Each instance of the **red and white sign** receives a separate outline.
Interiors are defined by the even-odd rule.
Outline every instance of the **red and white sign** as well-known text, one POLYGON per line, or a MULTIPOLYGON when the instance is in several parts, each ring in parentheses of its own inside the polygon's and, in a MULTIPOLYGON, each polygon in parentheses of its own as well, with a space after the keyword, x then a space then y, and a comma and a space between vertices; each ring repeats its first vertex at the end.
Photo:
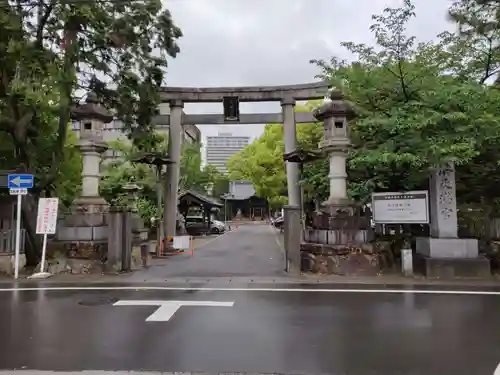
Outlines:
POLYGON ((57 198, 42 198, 39 200, 37 217, 36 232, 38 234, 55 234, 56 230, 57 222, 58 207, 59 199, 57 198))

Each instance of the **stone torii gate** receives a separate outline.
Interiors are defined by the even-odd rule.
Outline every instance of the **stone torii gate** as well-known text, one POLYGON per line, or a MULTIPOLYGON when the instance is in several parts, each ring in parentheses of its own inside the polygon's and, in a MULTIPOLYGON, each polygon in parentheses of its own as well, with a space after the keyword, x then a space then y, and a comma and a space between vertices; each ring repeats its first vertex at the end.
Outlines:
MULTIPOLYGON (((169 156, 173 164, 169 165, 168 169, 165 193, 164 222, 165 236, 174 236, 176 228, 177 209, 183 125, 261 124, 278 123, 284 123, 285 154, 295 151, 297 146, 296 133, 296 123, 308 123, 317 121, 312 113, 304 112, 295 113, 295 107, 296 101, 323 99, 329 90, 329 83, 324 81, 314 83, 279 86, 236 87, 201 88, 167 87, 161 89, 160 94, 161 102, 170 104, 170 114, 157 116, 155 120, 156 125, 169 125, 169 144, 168 148, 169 156), (272 113, 240 114, 239 103, 244 102, 273 102, 281 102, 282 113, 272 113), (195 115, 183 114, 184 103, 203 103, 223 102, 224 114, 199 114, 195 115)), ((300 207, 299 168, 298 163, 286 162, 286 168, 289 206, 300 207)), ((300 264, 295 266, 300 268, 300 264)))

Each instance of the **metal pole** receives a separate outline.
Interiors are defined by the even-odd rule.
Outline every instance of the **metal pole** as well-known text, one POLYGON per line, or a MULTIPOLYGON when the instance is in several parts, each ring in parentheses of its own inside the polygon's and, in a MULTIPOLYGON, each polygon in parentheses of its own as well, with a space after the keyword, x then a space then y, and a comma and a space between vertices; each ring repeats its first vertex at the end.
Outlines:
POLYGON ((44 233, 43 238, 42 253, 41 262, 40 273, 43 273, 44 271, 45 260, 46 256, 47 238, 47 233, 44 233))
POLYGON ((20 247, 20 243, 21 221, 21 213, 22 195, 18 193, 17 200, 17 205, 16 232, 15 239, 16 237, 15 248, 15 261, 14 278, 18 280, 19 274, 19 269, 20 247))
POLYGON ((162 197, 163 193, 161 176, 161 172, 162 166, 158 164, 157 169, 157 213, 156 211, 157 219, 157 255, 160 256, 161 254, 161 246, 163 238, 163 232, 162 209, 162 197))
MULTIPOLYGON (((299 178, 300 190, 300 210, 302 225, 302 231, 303 229, 302 236, 306 235, 305 234, 306 224, 305 216, 304 203, 304 193, 303 174, 303 163, 300 163, 300 174, 299 178)), ((305 238, 301 238, 302 241, 305 238)))

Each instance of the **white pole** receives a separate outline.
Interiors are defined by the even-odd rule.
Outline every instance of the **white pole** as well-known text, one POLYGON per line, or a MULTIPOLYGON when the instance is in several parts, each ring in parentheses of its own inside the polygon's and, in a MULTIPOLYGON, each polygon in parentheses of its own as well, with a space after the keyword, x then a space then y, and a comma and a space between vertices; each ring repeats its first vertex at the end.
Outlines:
POLYGON ((21 221, 21 213, 22 195, 18 193, 17 200, 17 207, 16 230, 15 253, 15 261, 14 278, 18 280, 19 274, 19 269, 20 247, 20 243, 21 221))
POLYGON ((42 255, 41 259, 41 263, 40 272, 43 273, 44 271, 45 260, 46 256, 47 238, 47 233, 44 233, 43 238, 42 255))

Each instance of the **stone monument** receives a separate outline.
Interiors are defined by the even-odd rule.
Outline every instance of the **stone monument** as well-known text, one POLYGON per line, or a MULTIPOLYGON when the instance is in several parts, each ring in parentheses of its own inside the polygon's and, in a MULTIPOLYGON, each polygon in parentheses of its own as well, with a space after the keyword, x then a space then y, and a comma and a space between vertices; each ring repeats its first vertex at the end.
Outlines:
POLYGON ((56 235, 56 240, 65 245, 68 258, 77 258, 104 261, 107 253, 108 233, 107 213, 108 209, 108 204, 104 198, 100 196, 99 191, 101 156, 107 149, 102 135, 104 124, 113 121, 113 115, 98 103, 95 93, 88 93, 86 103, 72 107, 72 120, 80 122, 80 136, 78 142, 78 147, 81 151, 83 167, 82 172, 82 189, 79 197, 74 201, 69 213, 61 217, 56 235))
POLYGON ((321 106, 313 112, 316 119, 323 121, 324 129, 324 137, 319 146, 320 150, 329 158, 329 197, 322 205, 320 212, 314 212, 312 219, 312 228, 305 229, 304 242, 301 247, 302 271, 339 274, 377 274, 379 267, 372 246, 368 244, 371 232, 369 224, 369 218, 361 215, 361 209, 359 205, 349 199, 347 195, 347 181, 346 163, 351 144, 349 136, 349 122, 354 116, 354 112, 348 103, 344 101, 341 92, 332 89, 321 106))
POLYGON ((458 276, 467 277, 485 277, 491 275, 489 261, 478 253, 478 239, 458 239, 458 227, 455 179, 455 167, 453 163, 449 163, 444 166, 431 172, 429 184, 430 216, 430 238, 416 238, 415 269, 430 277, 437 277, 441 278, 458 276))
POLYGON ((73 119, 80 122, 80 135, 78 143, 78 147, 81 153, 83 165, 82 174, 82 190, 79 198, 74 202, 74 206, 88 212, 101 212, 106 210, 108 206, 106 201, 99 193, 100 169, 102 155, 108 148, 106 144, 103 140, 103 134, 104 124, 111 122, 113 119, 113 115, 98 103, 96 95, 91 92, 87 96, 86 102, 83 105, 74 107, 72 114, 73 119))
POLYGON ((334 216, 343 212, 346 212, 352 215, 355 211, 355 205, 347 198, 347 184, 346 161, 351 146, 348 123, 354 116, 353 110, 343 99, 342 95, 339 91, 329 90, 330 97, 319 107, 313 113, 316 118, 324 123, 324 138, 319 147, 328 156, 329 162, 329 199, 322 204, 330 214, 334 216))

